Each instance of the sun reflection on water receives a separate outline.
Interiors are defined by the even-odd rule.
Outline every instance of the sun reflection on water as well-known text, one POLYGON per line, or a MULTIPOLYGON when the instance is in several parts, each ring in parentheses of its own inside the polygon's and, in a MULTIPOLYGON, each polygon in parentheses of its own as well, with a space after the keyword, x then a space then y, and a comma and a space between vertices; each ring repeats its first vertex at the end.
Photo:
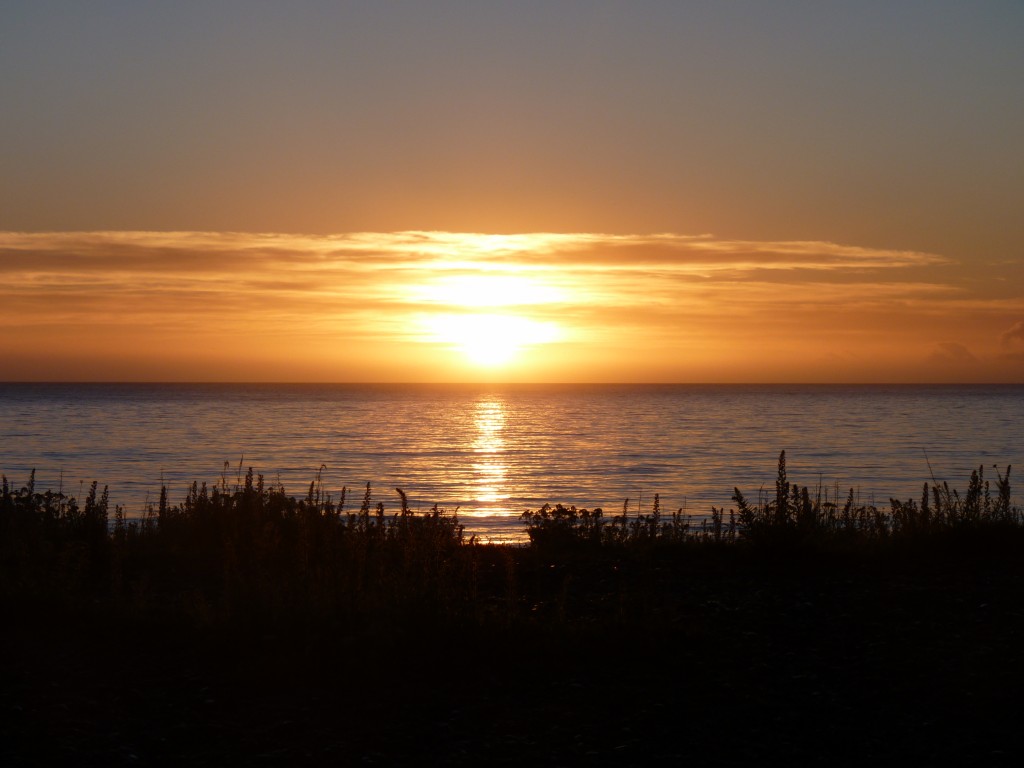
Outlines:
POLYGON ((506 418, 506 405, 501 399, 491 397, 477 401, 474 414, 474 424, 476 431, 472 446, 474 455, 473 468, 473 490, 476 501, 491 504, 504 501, 507 497, 505 483, 509 467, 505 459, 506 444, 503 434, 506 418))

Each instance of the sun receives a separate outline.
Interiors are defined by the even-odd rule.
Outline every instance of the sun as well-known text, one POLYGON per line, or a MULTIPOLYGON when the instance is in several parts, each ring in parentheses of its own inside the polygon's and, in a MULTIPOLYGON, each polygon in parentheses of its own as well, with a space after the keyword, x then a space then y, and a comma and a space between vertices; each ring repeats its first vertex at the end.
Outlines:
POLYGON ((560 326, 548 318, 549 309, 564 299, 561 291, 530 276, 500 272, 445 274, 409 289, 414 301, 430 306, 431 311, 423 315, 421 324, 428 340, 459 351, 470 364, 483 368, 497 368, 509 366, 528 348, 558 340, 564 335, 560 326), (543 320, 535 317, 540 311, 545 313, 543 320))
POLYGON ((503 367, 516 359, 524 348, 556 340, 559 336, 558 328, 554 324, 516 315, 467 312, 469 313, 435 315, 427 320, 433 339, 459 350, 473 365, 488 368, 503 367))

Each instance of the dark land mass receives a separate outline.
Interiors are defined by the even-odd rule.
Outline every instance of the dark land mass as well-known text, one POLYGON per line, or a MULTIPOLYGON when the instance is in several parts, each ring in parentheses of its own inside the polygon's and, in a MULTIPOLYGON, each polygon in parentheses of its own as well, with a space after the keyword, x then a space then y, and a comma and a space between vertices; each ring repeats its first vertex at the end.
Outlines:
POLYGON ((306 499, 290 499, 250 478, 244 487, 196 493, 182 505, 161 504, 149 521, 108 523, 102 497, 78 502, 5 487, 0 528, 3 674, 0 678, 0 763, 7 765, 751 765, 1016 765, 1024 754, 1024 525, 1002 494, 928 499, 875 516, 818 503, 803 508, 781 472, 776 499, 731 519, 716 529, 693 530, 676 520, 650 515, 608 519, 558 507, 527 519, 532 543, 518 548, 468 542, 452 516, 374 510, 367 495, 359 512, 347 513, 312 489, 306 499))

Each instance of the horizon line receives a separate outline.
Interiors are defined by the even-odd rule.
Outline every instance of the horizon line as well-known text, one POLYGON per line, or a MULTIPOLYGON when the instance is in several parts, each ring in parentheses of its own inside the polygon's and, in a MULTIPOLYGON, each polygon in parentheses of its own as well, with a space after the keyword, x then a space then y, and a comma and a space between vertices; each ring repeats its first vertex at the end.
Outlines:
POLYGON ((206 386, 216 385, 229 386, 703 386, 824 386, 905 386, 909 387, 938 386, 960 387, 967 386, 1024 386, 1024 382, 974 381, 874 381, 870 382, 858 381, 649 381, 281 381, 259 380, 53 380, 46 379, 29 380, 0 380, 0 386, 12 385, 165 385, 206 386))

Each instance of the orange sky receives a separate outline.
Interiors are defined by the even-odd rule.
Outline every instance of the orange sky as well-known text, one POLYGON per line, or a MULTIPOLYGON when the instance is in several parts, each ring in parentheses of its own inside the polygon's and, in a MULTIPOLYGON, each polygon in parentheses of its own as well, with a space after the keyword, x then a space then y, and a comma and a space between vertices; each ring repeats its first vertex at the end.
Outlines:
POLYGON ((3 3, 0 21, 0 380, 49 380, 891 382, 1024 381, 1024 4, 1013 2, 820 3, 803 0, 712 2, 492 2, 276 3, 259 0, 158 4, 99 0, 79 4, 3 3))
POLYGON ((125 233, 0 234, 2 285, 0 355, 7 380, 350 381, 669 381, 702 382, 1021 381, 1024 367, 1024 306, 1005 284, 1023 277, 995 266, 979 271, 937 254, 860 248, 821 242, 727 241, 710 236, 566 234, 488 235, 416 232, 313 236, 135 232, 125 233))

